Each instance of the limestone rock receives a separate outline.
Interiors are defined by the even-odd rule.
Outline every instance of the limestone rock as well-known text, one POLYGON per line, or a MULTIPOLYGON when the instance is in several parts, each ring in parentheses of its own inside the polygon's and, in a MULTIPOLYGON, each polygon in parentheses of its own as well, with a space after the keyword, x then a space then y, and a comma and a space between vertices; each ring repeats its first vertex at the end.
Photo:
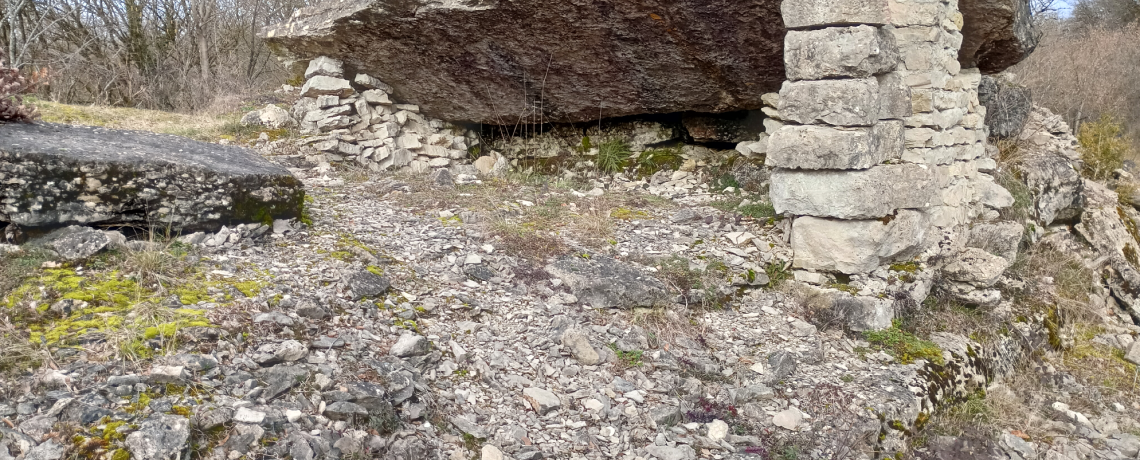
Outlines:
POLYGON ((359 300, 365 297, 375 296, 384 293, 389 289, 391 285, 390 281, 386 278, 366 270, 358 270, 351 273, 345 278, 345 282, 352 291, 354 300, 359 300))
POLYGON ((933 179, 931 171, 923 166, 910 164, 884 165, 861 171, 805 171, 778 169, 772 173, 770 196, 777 213, 848 219, 879 218, 890 215, 899 209, 924 208, 938 204, 934 188, 915 185, 932 183, 933 179))
POLYGON ((882 121, 869 128, 841 128, 826 126, 785 125, 778 129, 769 140, 766 163, 769 167, 796 169, 866 169, 888 160, 900 158, 904 149, 903 124, 897 121, 882 121))
POLYGON ((308 97, 329 96, 347 97, 353 94, 354 90, 348 80, 332 77, 319 75, 307 80, 301 90, 301 97, 308 97))
POLYGON ((286 169, 242 148, 203 143, 175 136, 89 127, 48 124, 0 123, 0 194, 6 203, 0 210, 0 219, 25 227, 54 226, 77 224, 160 224, 174 231, 215 230, 224 225, 299 217, 304 194, 301 182, 286 169))
POLYGON ((1140 365, 1140 341, 1134 341, 1129 347, 1124 357, 1125 360, 1136 365, 1140 365))
POLYGON ((996 73, 1016 64, 1028 56, 1036 47, 1039 38, 1032 25, 1029 0, 962 0, 957 4, 963 17, 962 44, 958 55, 962 68, 978 67, 983 73, 996 73))
POLYGON ((832 78, 858 78, 874 76, 893 70, 898 62, 898 52, 893 34, 880 28, 863 25, 851 27, 831 27, 822 29, 801 31, 789 31, 785 39, 785 51, 784 56, 789 80, 820 80, 832 78))
POLYGON ((790 430, 797 430, 799 425, 803 420, 803 413, 793 406, 776 414, 772 420, 773 424, 779 427, 790 430))
POLYGON ((70 261, 77 261, 85 259, 101 251, 109 245, 110 241, 106 233, 88 227, 70 226, 51 233, 43 238, 49 242, 45 245, 58 253, 61 258, 70 261))
POLYGON ((125 442, 132 458, 140 460, 165 460, 173 457, 183 450, 189 437, 189 420, 183 417, 171 415, 158 415, 142 421, 138 430, 128 435, 125 442))
POLYGON ((637 0, 614 4, 593 0, 578 4, 549 0, 522 2, 453 2, 370 0, 347 0, 303 8, 286 23, 268 28, 262 33, 276 52, 305 60, 326 54, 390 84, 399 100, 420 106, 422 113, 444 120, 502 125, 515 123, 517 119, 506 120, 506 114, 532 113, 531 101, 541 97, 546 121, 575 122, 597 121, 602 100, 604 118, 650 113, 693 112, 717 113, 761 107, 760 95, 777 88, 785 78, 782 60, 784 30, 777 0, 722 3, 711 9, 705 0, 679 0, 663 8, 659 3, 637 0), (521 98, 522 78, 528 95, 521 98))
POLYGON ((698 458, 696 453, 692 447, 680 443, 677 447, 651 445, 646 447, 646 452, 660 460, 690 460, 698 458))
POLYGON ((598 352, 593 348, 584 332, 579 329, 572 329, 565 332, 561 337, 561 341, 564 346, 568 347, 573 357, 581 363, 585 365, 592 365, 599 364, 602 360, 598 352))
POLYGON ((398 357, 420 356, 428 353, 431 348, 431 344, 426 337, 416 334, 406 334, 401 336, 389 351, 390 355, 398 357))
POLYGON ((813 124, 818 123, 839 126, 872 126, 879 118, 879 87, 877 78, 825 80, 811 81, 785 82, 780 92, 780 101, 779 112, 786 120, 803 124, 813 124))
POLYGON ((1026 156, 1015 166, 1032 192, 1036 217, 1042 224, 1049 225, 1054 222, 1071 220, 1079 215, 1083 206, 1082 199, 1083 180, 1078 172, 1067 159, 1058 155, 1042 154, 1026 156))
POLYGON ((949 280, 968 284, 978 287, 987 288, 994 285, 1011 263, 1003 258, 989 253, 981 249, 975 248, 966 248, 953 256, 942 269, 943 276, 949 280))
POLYGON ((1033 108, 1032 94, 1028 88, 1015 85, 1003 78, 986 75, 982 77, 978 90, 978 101, 986 108, 985 125, 990 129, 990 136, 1000 139, 1009 139, 1019 137, 1025 127, 1033 108))
POLYGON ((329 58, 324 56, 320 56, 310 61, 304 74, 304 78, 307 80, 319 75, 336 78, 340 78, 344 76, 343 65, 341 61, 329 58))
POLYGON ((800 28, 831 25, 864 24, 880 25, 889 23, 891 15, 887 0, 847 0, 840 2, 832 0, 785 0, 781 6, 781 10, 784 22, 788 28, 800 28))
POLYGON ((885 264, 912 256, 920 250, 925 238, 929 220, 923 212, 911 210, 901 210, 896 217, 886 222, 879 220, 864 220, 852 221, 810 217, 797 217, 792 226, 792 245, 794 252, 794 267, 820 271, 836 271, 849 274, 868 273, 885 264))
POLYGON ((260 126, 272 129, 277 129, 291 127, 297 124, 288 111, 284 109, 268 103, 265 108, 247 113, 241 118, 240 123, 244 126, 260 126))
POLYGON ((595 255, 588 259, 576 256, 563 257, 546 266, 546 270, 554 277, 562 280, 579 300, 596 308, 619 308, 652 307, 665 300, 668 295, 664 285, 660 281, 630 264, 607 257, 595 255))
POLYGON ((970 229, 967 246, 981 249, 991 254, 1002 257, 1012 264, 1016 259, 1024 231, 1024 226, 1016 222, 979 223, 974 224, 970 229))
POLYGON ((556 410, 561 406, 561 401, 555 394, 547 390, 535 387, 530 387, 523 391, 524 398, 528 401, 534 410, 540 415, 544 415, 551 411, 556 410))
POLYGON ((890 328, 895 315, 894 300, 887 298, 881 298, 869 296, 854 296, 845 292, 838 292, 831 296, 831 307, 834 313, 846 320, 847 328, 855 332, 872 331, 877 331, 890 328))

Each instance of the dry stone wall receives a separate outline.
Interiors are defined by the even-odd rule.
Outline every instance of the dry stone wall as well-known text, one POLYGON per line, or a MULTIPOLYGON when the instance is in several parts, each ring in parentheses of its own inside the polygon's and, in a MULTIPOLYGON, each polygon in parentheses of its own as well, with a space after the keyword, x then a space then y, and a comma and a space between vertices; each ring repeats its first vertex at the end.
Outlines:
POLYGON ((408 169, 414 172, 426 172, 432 169, 449 168, 458 174, 475 172, 468 159, 468 149, 478 143, 477 136, 465 129, 451 126, 441 121, 422 115, 417 105, 397 103, 391 96, 393 88, 368 74, 358 73, 349 81, 341 61, 322 56, 311 60, 305 73, 306 82, 301 89, 301 98, 293 105, 292 114, 300 123, 301 133, 313 135, 303 141, 319 151, 323 161, 353 163, 376 171, 408 169))
POLYGON ((1008 193, 982 172, 993 169, 993 160, 986 157, 985 108, 978 102, 977 91, 982 74, 976 69, 961 69, 958 59, 963 18, 955 0, 784 0, 781 11, 788 30, 785 42, 787 77, 771 114, 780 122, 770 124, 766 163, 773 168, 770 196, 777 211, 794 215, 791 238, 797 268, 850 274, 867 273, 892 262, 961 246, 966 224, 978 218, 996 219, 996 209, 1012 201, 1008 193))

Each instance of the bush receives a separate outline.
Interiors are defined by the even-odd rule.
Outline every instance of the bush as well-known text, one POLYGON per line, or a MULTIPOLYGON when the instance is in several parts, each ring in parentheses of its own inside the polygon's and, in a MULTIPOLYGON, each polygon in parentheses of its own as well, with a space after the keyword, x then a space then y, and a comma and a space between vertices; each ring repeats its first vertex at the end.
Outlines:
POLYGON ((1131 149, 1130 141, 1124 136, 1122 125, 1106 114, 1096 121, 1083 123, 1080 127, 1078 134, 1082 158, 1084 162, 1084 175, 1092 180, 1104 181, 1110 179, 1114 171, 1122 167, 1125 159, 1129 156, 1131 149))
POLYGON ((30 91, 33 85, 29 85, 17 69, 7 67, 4 60, 0 57, 0 121, 11 121, 28 122, 38 118, 39 114, 34 106, 24 104, 21 94, 30 91))

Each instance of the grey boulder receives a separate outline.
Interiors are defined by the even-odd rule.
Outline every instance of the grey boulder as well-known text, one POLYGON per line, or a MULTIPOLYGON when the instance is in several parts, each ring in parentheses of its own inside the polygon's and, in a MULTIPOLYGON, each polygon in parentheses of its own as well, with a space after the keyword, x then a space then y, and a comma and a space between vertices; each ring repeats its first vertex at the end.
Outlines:
POLYGON ((959 9, 963 16, 962 43, 959 53, 959 60, 963 68, 978 67, 983 73, 997 73, 1025 59, 1037 46, 1039 36, 1034 29, 1031 16, 1029 0, 963 0, 958 3, 959 9))
POLYGON ((267 161, 250 150, 195 141, 175 136, 133 131, 52 124, 0 123, 0 197, 5 203, 0 209, 0 220, 26 227, 52 227, 76 224, 110 224, 155 225, 181 232, 201 230, 215 231, 222 226, 299 217, 304 195, 303 184, 285 168, 267 161))
POLYGON ((978 100, 986 109, 985 125, 990 129, 990 136, 999 139, 1007 139, 1019 137, 1025 127, 1033 108, 1032 94, 1029 88, 1016 85, 1003 78, 983 75, 978 90, 978 100))
POLYGON ((241 118, 240 123, 245 126, 260 126, 272 129, 278 129, 291 127, 296 125, 296 120, 294 120, 288 111, 275 105, 269 104, 265 108, 247 113, 241 118))
POLYGON ((719 3, 714 6, 703 0, 678 0, 665 5, 647 0, 566 2, 557 0, 441 2, 425 0, 352 0, 320 3, 298 11, 289 21, 262 31, 274 52, 302 61, 326 55, 393 86, 395 99, 420 106, 422 113, 445 120, 504 124, 515 123, 514 114, 531 113, 534 100, 540 100, 547 121, 583 122, 597 120, 600 104, 603 117, 690 111, 712 113, 761 108, 760 95, 777 88, 785 77, 782 57, 784 29, 777 0, 719 3))
POLYGON ((546 266, 546 271, 563 281, 580 301, 595 308, 618 308, 653 307, 667 298, 667 292, 663 283, 632 265, 603 256, 595 256, 588 258, 573 256, 566 256, 546 266))
POLYGON ((45 237, 48 241, 45 245, 54 251, 62 258, 69 261, 76 261, 85 259, 101 251, 110 244, 110 240, 106 233, 88 227, 76 226, 70 226, 53 232, 45 237))

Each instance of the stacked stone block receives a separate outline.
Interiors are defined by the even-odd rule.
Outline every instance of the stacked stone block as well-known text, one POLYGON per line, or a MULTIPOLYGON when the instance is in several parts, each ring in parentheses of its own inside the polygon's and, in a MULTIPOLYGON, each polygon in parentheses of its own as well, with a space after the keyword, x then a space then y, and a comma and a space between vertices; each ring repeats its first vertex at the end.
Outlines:
POLYGON ((927 0, 784 0, 781 12, 789 30, 784 43, 787 79, 780 92, 777 111, 783 125, 774 127, 768 146, 767 163, 773 167, 771 195, 776 211, 795 215, 791 236, 796 268, 852 274, 871 272, 884 265, 919 255, 940 231, 954 237, 967 223, 986 211, 978 203, 976 184, 986 179, 977 169, 985 150, 984 108, 976 100, 980 75, 976 69, 961 70, 956 55, 962 41, 962 18, 955 1, 927 0))
POLYGON ((477 136, 463 129, 448 127, 442 122, 420 115, 418 106, 393 102, 391 86, 367 74, 356 74, 351 83, 345 76, 342 63, 326 57, 320 57, 311 61, 306 72, 306 82, 301 90, 301 98, 293 105, 293 116, 300 121, 302 134, 315 134, 305 139, 305 143, 317 149, 329 162, 354 162, 373 170, 406 169, 416 172, 425 172, 431 169, 466 165, 469 147, 477 143, 477 136))

